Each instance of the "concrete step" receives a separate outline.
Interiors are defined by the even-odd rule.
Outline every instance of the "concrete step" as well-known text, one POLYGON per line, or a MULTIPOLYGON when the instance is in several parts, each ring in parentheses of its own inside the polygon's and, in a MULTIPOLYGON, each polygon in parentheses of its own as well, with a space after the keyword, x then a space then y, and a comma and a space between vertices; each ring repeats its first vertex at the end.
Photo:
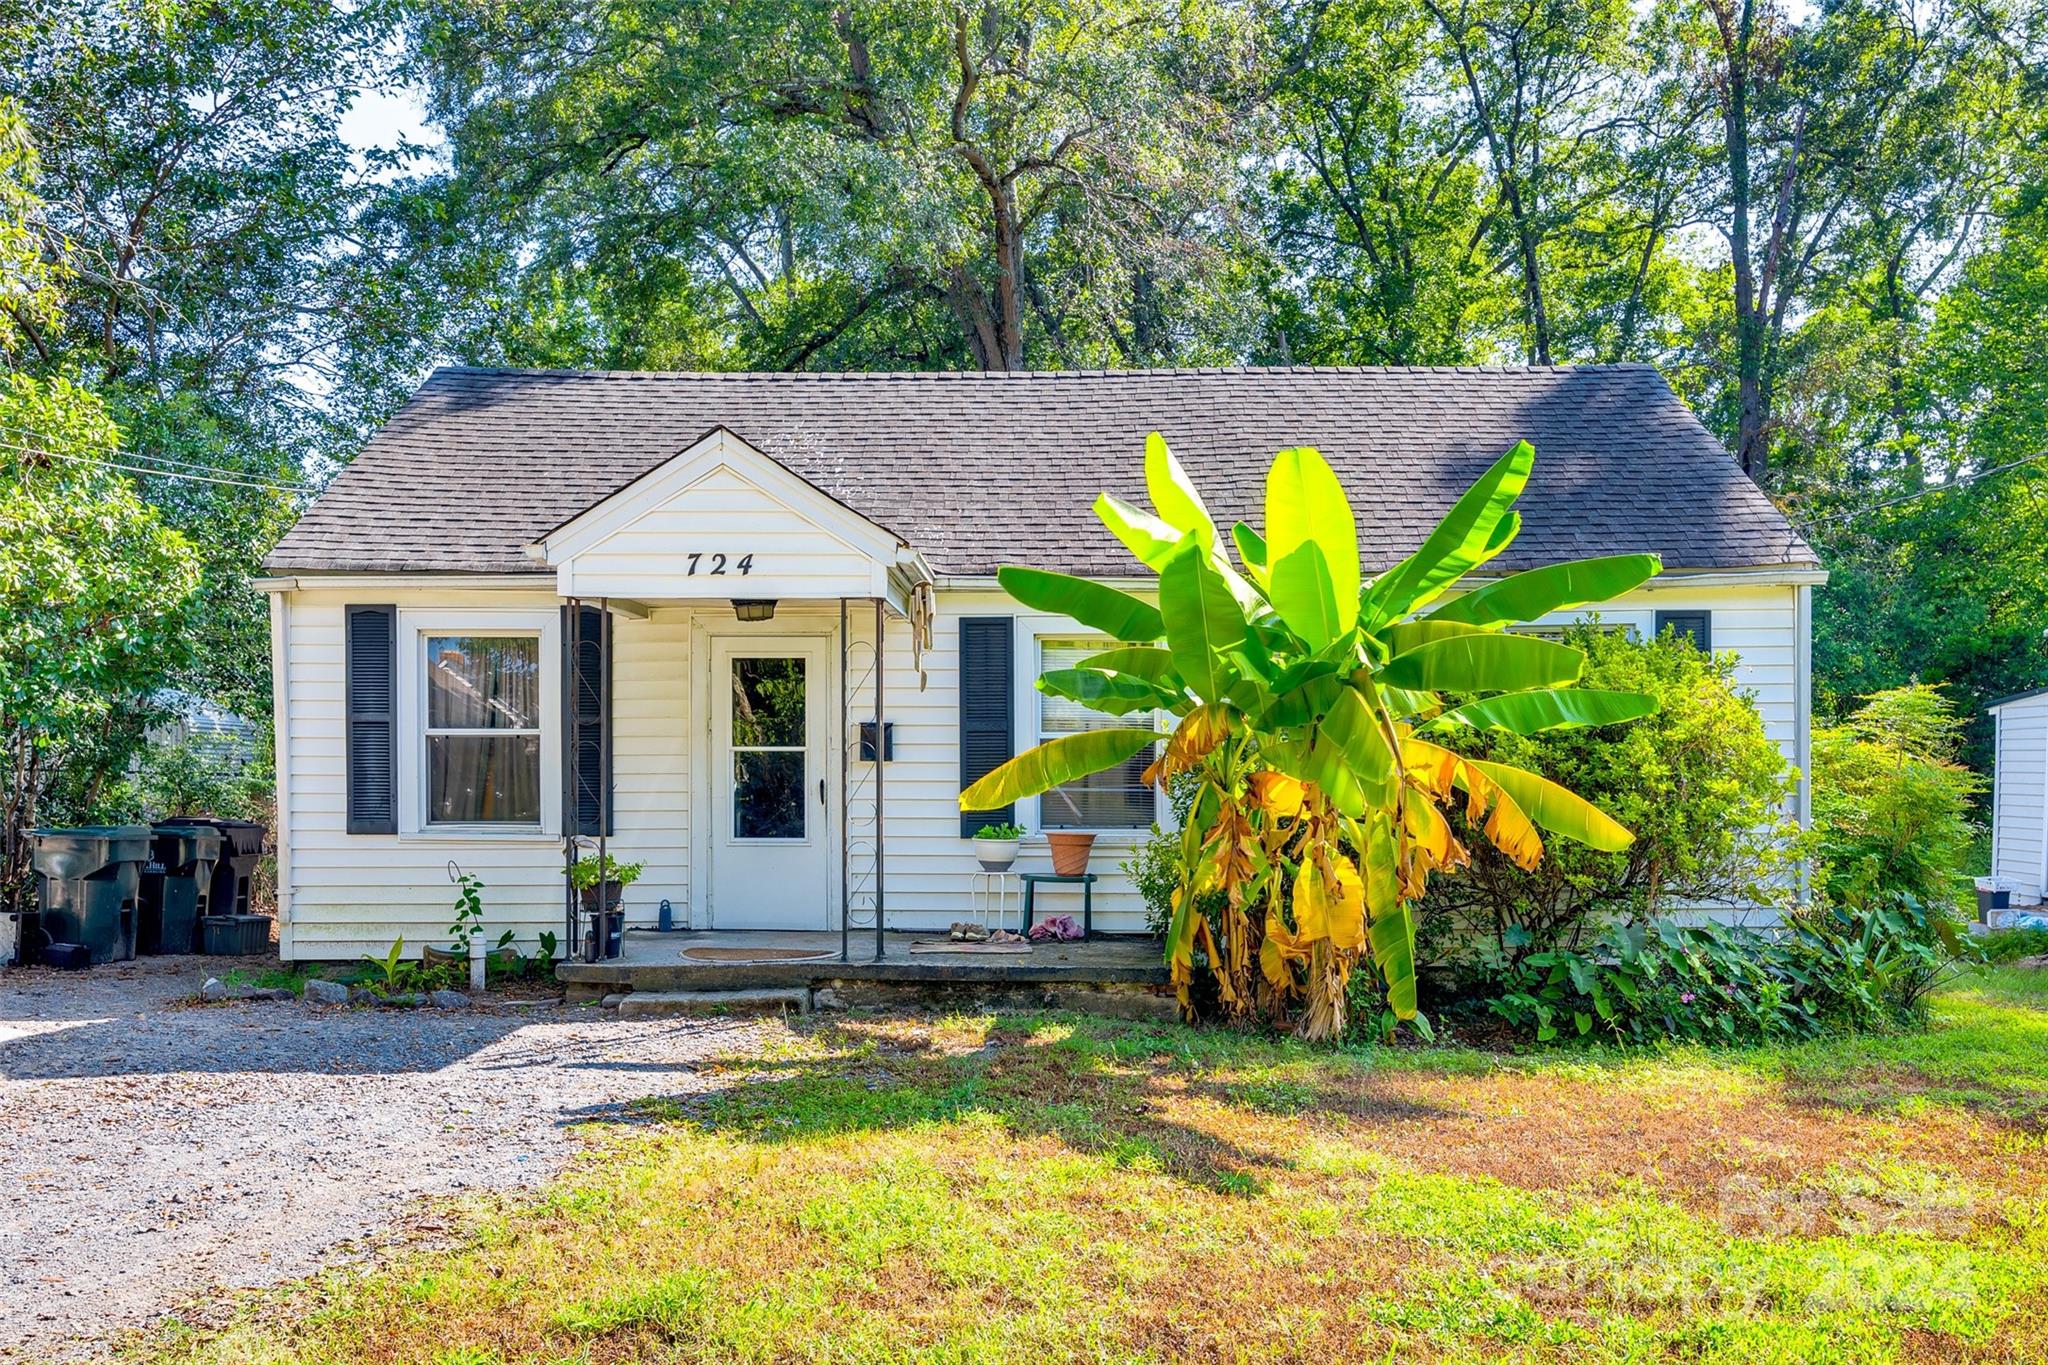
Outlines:
POLYGON ((728 1014, 808 1013, 811 1007, 811 993, 808 987, 726 990, 633 991, 620 997, 617 1006, 618 1017, 631 1018, 728 1014))

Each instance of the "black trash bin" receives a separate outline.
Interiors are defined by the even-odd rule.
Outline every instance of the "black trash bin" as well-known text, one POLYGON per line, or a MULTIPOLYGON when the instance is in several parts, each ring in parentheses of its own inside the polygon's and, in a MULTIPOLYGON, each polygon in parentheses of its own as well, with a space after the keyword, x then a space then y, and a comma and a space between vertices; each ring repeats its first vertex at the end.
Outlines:
POLYGON ((215 865, 209 901, 210 913, 218 915, 245 915, 251 913, 251 883, 260 859, 266 827, 260 823, 205 816, 171 816, 166 823, 204 826, 218 831, 222 838, 220 857, 215 865))
POLYGON ((134 957, 140 871, 150 852, 151 830, 146 826, 102 826, 35 831, 32 863, 39 876, 39 939, 45 943, 83 944, 95 964, 134 957))
POLYGON ((215 866, 221 857, 223 841, 219 830, 198 824, 166 823, 153 828, 152 859, 143 874, 136 951, 145 954, 191 954, 197 949, 200 920, 209 913, 215 866))

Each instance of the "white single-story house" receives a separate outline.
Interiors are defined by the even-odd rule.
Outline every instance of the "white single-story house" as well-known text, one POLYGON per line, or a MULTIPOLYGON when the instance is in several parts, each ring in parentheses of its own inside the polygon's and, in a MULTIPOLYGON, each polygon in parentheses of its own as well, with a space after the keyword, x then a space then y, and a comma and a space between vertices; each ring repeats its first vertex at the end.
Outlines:
POLYGON ((2009 892, 2012 906, 2037 906, 2048 899, 2048 687, 2001 698, 1987 706, 1995 724, 1991 875, 1996 886, 2009 892))
POLYGON ((1353 496, 1370 573, 1409 551, 1470 481, 1519 438, 1539 452, 1519 538, 1493 572, 1598 554, 1651 550, 1666 570, 1600 615, 1647 634, 1670 626, 1735 655, 1772 736, 1803 770, 1808 735, 1810 592, 1825 578, 1812 551, 1649 366, 1539 368, 1299 368, 1031 374, 684 374, 445 369, 436 372, 313 504, 267 560, 275 670, 280 939, 286 959, 337 959, 446 936, 451 862, 482 878, 488 916, 528 938, 566 923, 565 844, 573 830, 646 867, 623 901, 628 923, 736 929, 944 928, 969 906, 973 830, 1008 813, 1029 832, 1020 868, 1044 870, 1046 830, 1095 830, 1096 928, 1140 932, 1144 906, 1119 866, 1164 808, 1132 766, 989 817, 958 810, 961 786, 1040 737, 1111 722, 1034 691, 1037 672, 1091 646, 1070 622, 1022 610, 995 587, 999 564, 1026 564, 1149 587, 1141 568, 1089 513, 1103 489, 1143 502, 1142 442, 1160 430, 1221 519, 1259 522, 1267 464, 1286 445, 1319 446, 1353 496))

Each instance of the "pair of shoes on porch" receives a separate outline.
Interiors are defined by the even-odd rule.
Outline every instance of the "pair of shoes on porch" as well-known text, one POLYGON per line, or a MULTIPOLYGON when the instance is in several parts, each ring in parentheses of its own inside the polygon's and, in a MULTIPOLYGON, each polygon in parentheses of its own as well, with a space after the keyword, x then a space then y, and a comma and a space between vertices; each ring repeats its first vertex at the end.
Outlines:
POLYGON ((1042 942, 1054 940, 1067 941, 1077 941, 1084 937, 1083 926, 1070 915, 1057 915, 1041 921, 1031 927, 1029 934, 1030 940, 1042 942))
POLYGON ((983 925, 973 922, 952 922, 949 931, 949 939, 954 942, 965 942, 976 943, 989 941, 991 936, 989 930, 983 925))

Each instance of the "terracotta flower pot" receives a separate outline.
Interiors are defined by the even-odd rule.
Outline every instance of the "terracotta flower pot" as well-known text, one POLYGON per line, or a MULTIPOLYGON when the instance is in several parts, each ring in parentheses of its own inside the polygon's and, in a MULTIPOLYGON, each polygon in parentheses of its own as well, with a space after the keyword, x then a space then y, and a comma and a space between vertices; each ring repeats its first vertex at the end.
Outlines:
POLYGON ((1078 876, 1086 873, 1090 854, 1096 835, 1089 833, 1060 832, 1047 834, 1054 873, 1064 876, 1078 876))

